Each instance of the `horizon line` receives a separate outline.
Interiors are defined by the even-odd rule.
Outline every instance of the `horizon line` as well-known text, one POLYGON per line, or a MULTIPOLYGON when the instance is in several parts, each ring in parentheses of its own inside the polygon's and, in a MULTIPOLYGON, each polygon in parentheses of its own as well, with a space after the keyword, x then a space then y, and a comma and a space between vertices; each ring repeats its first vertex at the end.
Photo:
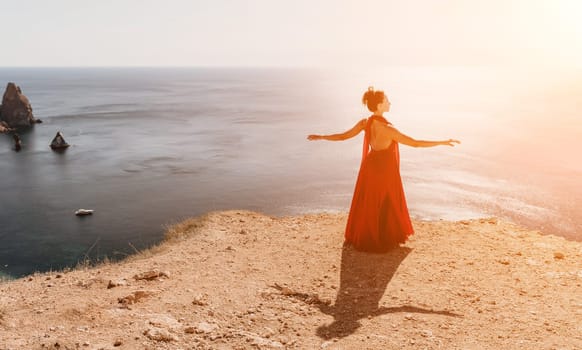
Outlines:
POLYGON ((24 65, 20 66, 0 66, 0 69, 33 68, 321 68, 316 66, 295 66, 287 65, 289 66, 277 65, 203 65, 72 65, 68 66, 60 65, 46 65, 31 66, 24 65))
MULTIPOLYGON (((317 69, 352 68, 363 65, 345 64, 341 65, 335 64, 300 64, 294 65, 288 64, 284 65, 270 64, 237 65, 235 64, 231 65, 227 64, 221 65, 206 64, 192 65, 126 65, 122 64, 120 65, 4 65, 0 65, 0 69, 23 68, 273 68, 296 69, 300 68, 317 69)), ((487 64, 463 63, 444 63, 404 63, 370 64, 364 64, 370 68, 393 67, 452 67, 466 66, 477 67, 491 67, 487 64)))

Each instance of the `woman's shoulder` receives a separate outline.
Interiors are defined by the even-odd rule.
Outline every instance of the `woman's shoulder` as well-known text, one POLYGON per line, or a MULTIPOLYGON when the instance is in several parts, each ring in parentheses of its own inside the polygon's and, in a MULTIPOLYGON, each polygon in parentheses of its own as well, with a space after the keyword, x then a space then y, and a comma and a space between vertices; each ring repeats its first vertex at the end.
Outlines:
POLYGON ((360 130, 365 129, 368 125, 368 120, 367 118, 363 118, 355 124, 354 128, 356 128, 360 130))

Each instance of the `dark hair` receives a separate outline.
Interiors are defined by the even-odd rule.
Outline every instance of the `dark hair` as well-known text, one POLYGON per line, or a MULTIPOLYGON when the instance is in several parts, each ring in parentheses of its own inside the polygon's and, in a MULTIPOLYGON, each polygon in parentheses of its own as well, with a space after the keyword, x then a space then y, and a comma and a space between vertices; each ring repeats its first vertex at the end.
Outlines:
POLYGON ((366 105, 367 105, 367 107, 371 112, 375 112, 377 109, 378 104, 383 103, 385 98, 385 94, 382 90, 375 91, 373 87, 371 85, 366 92, 364 94, 362 98, 362 103, 366 105))

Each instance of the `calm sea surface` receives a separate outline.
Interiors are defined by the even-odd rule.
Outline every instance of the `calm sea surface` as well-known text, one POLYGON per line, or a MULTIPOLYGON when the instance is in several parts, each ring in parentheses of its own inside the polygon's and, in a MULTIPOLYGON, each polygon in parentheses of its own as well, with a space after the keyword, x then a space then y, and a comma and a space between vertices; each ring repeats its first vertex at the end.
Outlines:
POLYGON ((307 142, 306 134, 342 132, 369 114, 359 102, 362 93, 370 83, 387 90, 394 108, 386 117, 402 131, 418 139, 462 139, 461 146, 420 149, 401 147, 401 169, 411 214, 416 218, 453 220, 496 215, 544 232, 582 241, 582 159, 577 152, 582 149, 582 106, 576 86, 566 80, 531 86, 526 76, 464 67, 395 67, 369 72, 350 71, 334 72, 303 69, 134 68, 0 69, 0 85, 15 81, 31 101, 35 116, 45 122, 21 133, 23 150, 14 153, 10 135, 0 135, 0 275, 16 276, 71 266, 84 259, 122 258, 161 240, 166 225, 213 210, 246 209, 277 215, 348 210, 360 160, 362 135, 345 142, 307 142), (65 153, 53 153, 48 146, 58 130, 72 146, 65 153), (95 209, 94 216, 80 218, 73 215, 78 208, 95 209))

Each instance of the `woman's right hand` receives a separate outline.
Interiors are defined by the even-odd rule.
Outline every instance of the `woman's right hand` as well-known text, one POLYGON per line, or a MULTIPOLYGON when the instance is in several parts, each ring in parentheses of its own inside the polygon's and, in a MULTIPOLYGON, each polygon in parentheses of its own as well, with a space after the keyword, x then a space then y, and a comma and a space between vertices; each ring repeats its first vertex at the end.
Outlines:
POLYGON ((320 140, 324 138, 320 135, 319 135, 312 134, 307 136, 307 139, 311 141, 316 140, 320 140))

